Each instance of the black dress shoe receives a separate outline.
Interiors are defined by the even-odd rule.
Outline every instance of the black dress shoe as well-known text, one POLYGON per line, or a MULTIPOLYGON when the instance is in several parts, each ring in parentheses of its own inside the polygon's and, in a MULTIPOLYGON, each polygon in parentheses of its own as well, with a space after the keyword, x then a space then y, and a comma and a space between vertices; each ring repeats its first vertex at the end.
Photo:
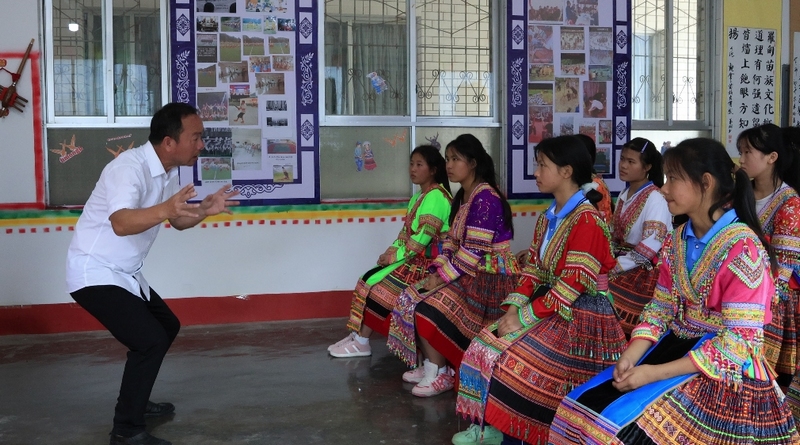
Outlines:
POLYGON ((146 432, 142 432, 132 437, 126 437, 114 434, 111 434, 110 439, 110 445, 172 445, 171 442, 155 437, 146 432))
POLYGON ((144 417, 148 418, 153 417, 158 417, 174 413, 175 409, 174 405, 170 403, 155 403, 148 400, 144 417))

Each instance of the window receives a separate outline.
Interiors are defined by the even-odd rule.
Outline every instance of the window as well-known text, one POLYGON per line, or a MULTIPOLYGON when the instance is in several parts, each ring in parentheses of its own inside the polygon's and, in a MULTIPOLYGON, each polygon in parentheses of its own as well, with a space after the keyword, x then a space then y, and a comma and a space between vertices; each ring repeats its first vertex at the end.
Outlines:
POLYGON ((135 125, 149 125, 150 116, 163 104, 163 95, 167 90, 165 60, 167 36, 165 32, 164 0, 47 0, 45 4, 47 30, 52 30, 47 41, 47 118, 49 124, 81 124, 98 125, 126 122, 135 125))
POLYGON ((633 34, 632 45, 633 65, 632 92, 634 128, 672 128, 676 121, 681 123, 683 128, 708 128, 710 100, 708 100, 709 84, 709 52, 711 37, 710 2, 706 0, 633 0, 633 34))
POLYGON ((407 0, 372 1, 368 0, 332 0, 325 3, 325 114, 330 115, 348 115, 434 117, 492 117, 494 111, 492 46, 496 40, 493 31, 490 0, 418 2, 409 25, 407 0), (414 85, 409 85, 408 77, 414 78, 414 85), (417 31, 409 37, 409 27, 417 31))
POLYGON ((453 131, 472 132, 479 137, 495 160, 497 172, 502 172, 500 125, 496 93, 499 46, 500 41, 495 10, 501 2, 486 0, 444 0, 433 2, 412 2, 408 0, 329 0, 324 3, 324 66, 321 72, 324 103, 321 110, 322 135, 326 136, 320 155, 321 192, 324 199, 407 198, 411 192, 406 169, 409 151, 418 143, 423 143, 439 135, 438 143, 445 147, 453 131), (377 165, 374 171, 359 170, 353 154, 364 140, 368 140, 377 165), (349 127, 342 130, 323 127, 349 127), (329 189, 325 184, 336 184, 329 189))

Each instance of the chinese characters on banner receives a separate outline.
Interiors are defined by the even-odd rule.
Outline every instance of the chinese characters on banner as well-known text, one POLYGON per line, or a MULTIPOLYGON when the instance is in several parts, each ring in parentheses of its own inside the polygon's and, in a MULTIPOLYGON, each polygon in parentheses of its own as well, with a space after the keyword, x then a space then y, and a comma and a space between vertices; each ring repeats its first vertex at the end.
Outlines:
POLYGON ((730 27, 728 31, 727 103, 727 131, 726 146, 731 151, 735 151, 738 134, 748 128, 774 122, 776 102, 776 75, 778 68, 776 62, 776 30, 738 27, 730 27))

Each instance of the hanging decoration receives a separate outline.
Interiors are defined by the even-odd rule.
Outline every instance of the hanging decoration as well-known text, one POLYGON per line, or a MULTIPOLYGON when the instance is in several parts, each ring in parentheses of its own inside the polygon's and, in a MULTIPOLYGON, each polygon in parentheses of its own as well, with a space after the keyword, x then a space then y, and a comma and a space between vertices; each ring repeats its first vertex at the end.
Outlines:
POLYGON ((16 72, 9 71, 5 68, 6 62, 3 60, 0 64, 0 71, 7 71, 11 76, 12 83, 7 87, 0 85, 0 118, 5 118, 10 113, 10 109, 12 108, 22 112, 28 100, 18 95, 16 87, 21 77, 22 72, 31 52, 34 42, 32 38, 24 54, 16 72))

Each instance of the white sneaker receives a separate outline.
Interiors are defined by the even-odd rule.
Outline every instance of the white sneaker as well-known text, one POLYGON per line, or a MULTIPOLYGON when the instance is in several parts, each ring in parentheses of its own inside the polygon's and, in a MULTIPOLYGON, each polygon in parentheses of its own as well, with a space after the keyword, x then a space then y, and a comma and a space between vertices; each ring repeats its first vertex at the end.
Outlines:
POLYGON ((403 381, 416 384, 422 381, 424 377, 424 366, 419 366, 416 368, 408 371, 403 374, 402 379, 403 381))
POLYGON ((348 341, 340 344, 330 349, 329 354, 334 357, 340 358, 361 357, 371 356, 371 347, 369 343, 363 345, 354 338, 354 339, 348 341))
POLYGON ((439 367, 435 363, 429 362, 424 363, 424 377, 412 390, 412 394, 419 397, 431 397, 453 389, 454 387, 454 378, 448 370, 443 373, 439 373, 439 367))
POLYGON ((327 350, 330 351, 330 350, 343 344, 350 341, 350 340, 354 339, 355 333, 356 332, 351 332, 349 335, 335 343, 329 346, 328 346, 327 350))

